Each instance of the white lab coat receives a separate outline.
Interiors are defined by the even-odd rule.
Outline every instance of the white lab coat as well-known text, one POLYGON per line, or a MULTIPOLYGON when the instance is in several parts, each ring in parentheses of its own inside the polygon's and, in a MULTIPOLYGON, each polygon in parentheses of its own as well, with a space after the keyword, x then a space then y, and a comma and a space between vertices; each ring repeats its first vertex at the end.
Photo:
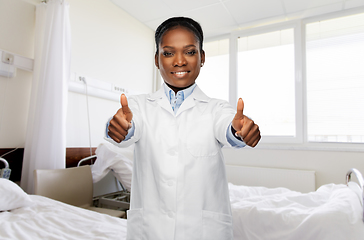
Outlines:
POLYGON ((131 193, 131 205, 127 215, 128 220, 127 239, 170 240, 194 240, 229 240, 233 238, 231 210, 224 162, 221 150, 222 145, 230 145, 226 138, 226 131, 235 114, 235 110, 225 101, 209 98, 197 86, 189 97, 183 103, 175 116, 163 89, 148 95, 129 96, 128 102, 133 114, 133 119, 135 126, 134 136, 130 139, 119 144, 112 142, 120 146, 128 146, 135 143, 135 149, 131 193))

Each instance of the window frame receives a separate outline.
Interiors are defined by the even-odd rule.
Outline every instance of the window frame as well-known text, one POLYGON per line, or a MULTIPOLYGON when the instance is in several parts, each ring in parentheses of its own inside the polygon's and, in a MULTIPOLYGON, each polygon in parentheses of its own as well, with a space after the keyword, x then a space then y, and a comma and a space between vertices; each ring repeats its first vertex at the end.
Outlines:
POLYGON ((238 87, 238 38, 243 37, 277 31, 291 28, 294 32, 295 70, 294 69, 295 75, 294 83, 295 89, 295 116, 296 122, 295 131, 296 135, 292 137, 280 136, 263 136, 260 143, 303 143, 303 111, 302 107, 303 103, 302 88, 302 46, 301 42, 302 42, 301 30, 302 26, 300 21, 292 21, 261 27, 253 28, 232 33, 230 36, 230 72, 229 101, 232 106, 235 106, 238 97, 245 97, 237 95, 238 87))
POLYGON ((292 21, 248 28, 244 30, 233 32, 227 35, 223 35, 216 37, 206 39, 207 42, 226 38, 229 38, 229 101, 232 106, 236 106, 238 86, 238 70, 237 66, 238 60, 238 37, 242 37, 280 30, 290 28, 294 28, 295 62, 295 106, 296 128, 296 137, 272 136, 266 136, 262 137, 261 141, 256 148, 263 149, 303 150, 322 151, 335 151, 364 152, 364 143, 350 143, 328 142, 309 142, 307 130, 307 104, 306 59, 306 25, 318 21, 322 21, 330 19, 342 17, 355 14, 364 13, 364 7, 352 9, 310 17, 292 21))
POLYGON ((304 147, 309 149, 316 150, 326 150, 347 151, 364 152, 364 143, 352 143, 330 142, 308 142, 307 117, 307 91, 306 68, 306 25, 314 22, 327 20, 358 14, 364 13, 364 7, 360 7, 337 12, 329 13, 312 17, 302 19, 302 43, 303 49, 302 53, 303 59, 303 72, 302 72, 304 83, 303 89, 304 105, 304 147))

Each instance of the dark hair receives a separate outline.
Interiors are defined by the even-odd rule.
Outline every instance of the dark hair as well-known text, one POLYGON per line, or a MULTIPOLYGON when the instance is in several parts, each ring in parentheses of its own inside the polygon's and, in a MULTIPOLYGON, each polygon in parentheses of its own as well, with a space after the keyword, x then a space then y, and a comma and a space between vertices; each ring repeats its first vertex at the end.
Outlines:
POLYGON ((173 17, 166 20, 161 24, 160 24, 155 33, 156 53, 160 52, 159 51, 159 45, 164 34, 169 30, 174 29, 178 27, 183 27, 192 32, 195 36, 199 43, 200 49, 201 50, 202 50, 203 40, 203 32, 201 27, 199 23, 194 20, 190 18, 184 17, 173 17))

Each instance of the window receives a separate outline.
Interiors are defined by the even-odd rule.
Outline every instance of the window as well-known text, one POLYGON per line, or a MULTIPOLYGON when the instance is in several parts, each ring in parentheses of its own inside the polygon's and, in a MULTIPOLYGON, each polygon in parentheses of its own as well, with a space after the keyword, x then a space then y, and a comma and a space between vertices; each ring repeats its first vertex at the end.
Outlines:
POLYGON ((355 15, 310 23, 306 27, 306 36, 307 112, 307 129, 308 141, 315 142, 343 142, 364 143, 364 59, 364 13, 355 15))
POLYGON ((228 101, 229 99, 229 39, 223 39, 204 43, 204 47, 206 58, 204 66, 201 69, 200 75, 196 81, 200 88, 210 97, 221 99, 228 101))
POLYGON ((244 113, 248 116, 252 116, 254 121, 259 124, 262 135, 266 136, 295 137, 296 133, 295 106, 295 59, 294 36, 294 28, 277 30, 254 35, 252 34, 238 38, 238 62, 237 66, 238 72, 238 97, 243 98, 245 105, 244 113))
MULTIPOLYGON (((364 140, 364 13, 343 16, 336 13, 330 16, 318 17, 257 28, 253 28, 231 34, 229 39, 209 42, 205 44, 206 56, 206 63, 198 82, 209 96, 225 99, 230 98, 230 104, 235 105, 238 97, 244 98, 245 106, 244 113, 259 124, 262 136, 262 143, 299 143, 305 147, 324 148, 362 149, 364 140), (353 143, 349 144, 316 144, 318 143, 353 143)), ((294 145, 286 145, 290 148, 294 145)))

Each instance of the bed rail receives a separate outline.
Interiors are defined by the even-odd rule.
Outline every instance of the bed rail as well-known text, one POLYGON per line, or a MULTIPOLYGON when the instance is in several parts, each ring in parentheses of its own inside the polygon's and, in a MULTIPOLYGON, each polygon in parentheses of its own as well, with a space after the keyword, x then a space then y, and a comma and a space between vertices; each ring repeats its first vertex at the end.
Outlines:
POLYGON ((348 184, 351 180, 351 175, 354 173, 359 183, 359 186, 361 190, 363 203, 363 223, 364 221, 364 179, 361 173, 357 169, 353 168, 349 170, 346 175, 346 182, 347 186, 348 184))
MULTIPOLYGON (((95 158, 96 160, 97 156, 98 155, 92 155, 88 157, 86 157, 82 159, 78 162, 77 167, 81 166, 81 162, 82 163, 89 160, 95 158)), ((122 190, 121 192, 127 192, 126 188, 124 187, 120 181, 116 178, 115 177, 115 181, 118 183, 122 190)), ((115 170, 111 169, 112 172, 115 170)), ((91 166, 93 164, 92 162, 91 166)))
POLYGON ((364 179, 361 173, 357 169, 353 168, 349 170, 346 175, 346 184, 348 184, 351 180, 351 175, 353 172, 356 177, 359 183, 359 185, 362 191, 364 190, 364 179))
POLYGON ((5 168, 9 168, 9 164, 8 163, 5 159, 0 157, 0 161, 1 161, 5 164, 5 168))
POLYGON ((97 158, 97 155, 93 155, 82 159, 78 162, 77 167, 79 167, 82 162, 95 158, 97 158))

